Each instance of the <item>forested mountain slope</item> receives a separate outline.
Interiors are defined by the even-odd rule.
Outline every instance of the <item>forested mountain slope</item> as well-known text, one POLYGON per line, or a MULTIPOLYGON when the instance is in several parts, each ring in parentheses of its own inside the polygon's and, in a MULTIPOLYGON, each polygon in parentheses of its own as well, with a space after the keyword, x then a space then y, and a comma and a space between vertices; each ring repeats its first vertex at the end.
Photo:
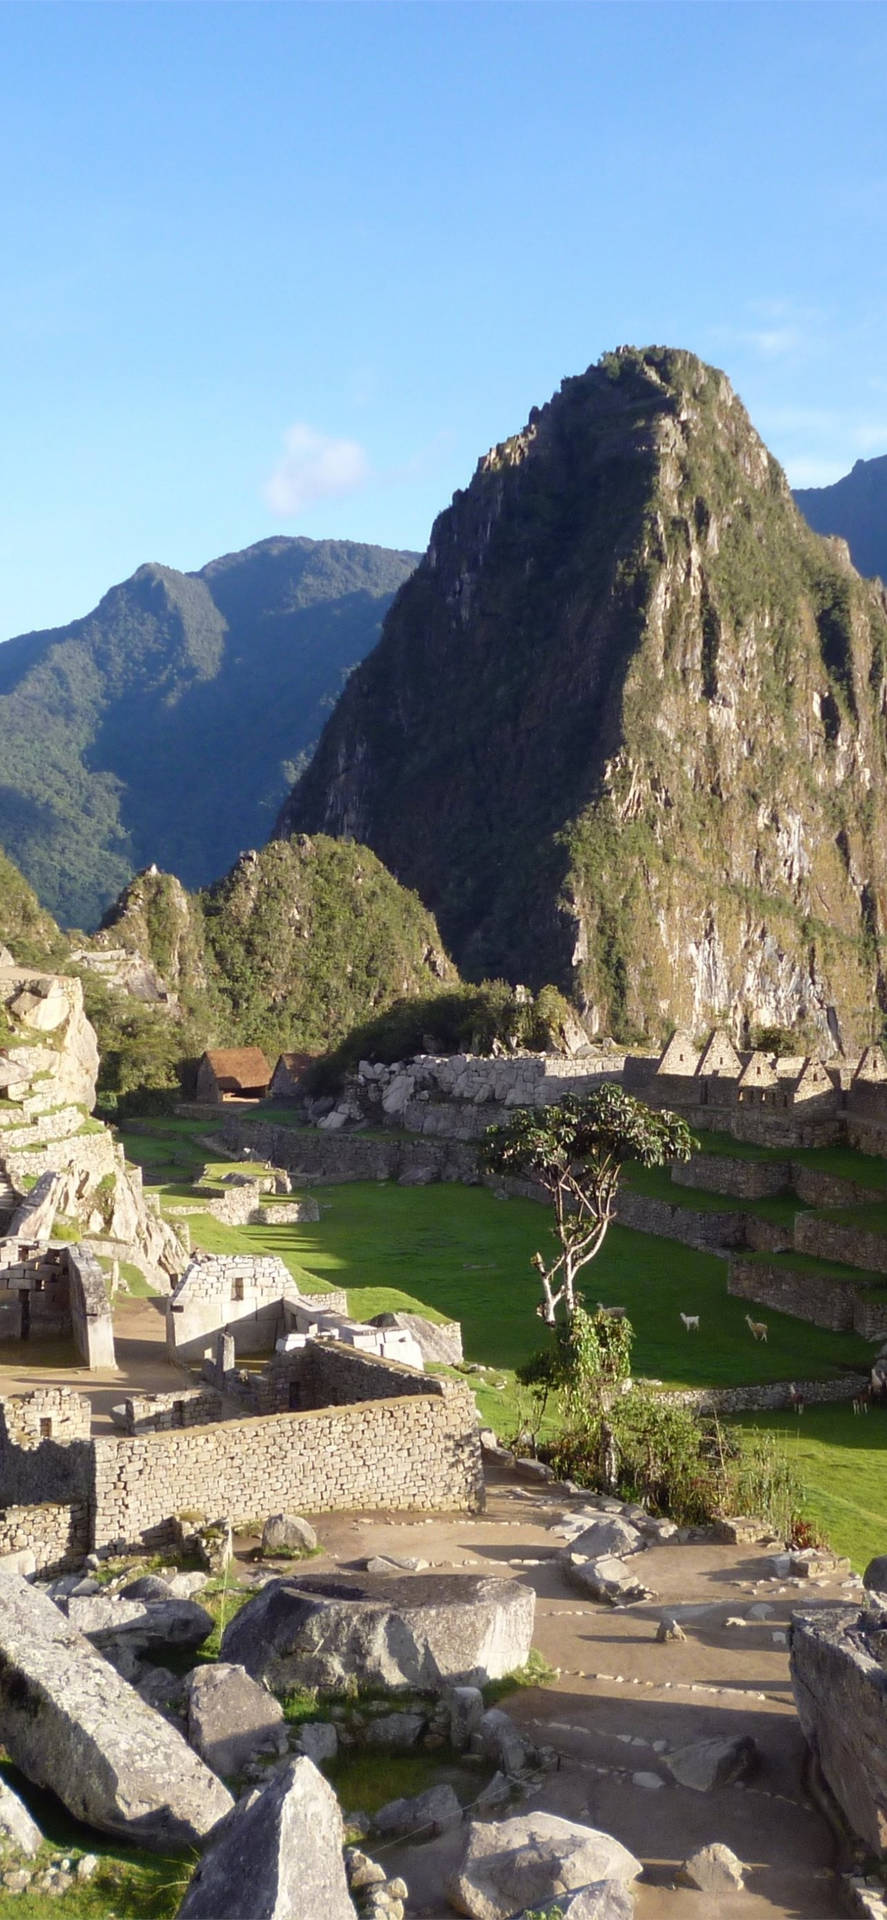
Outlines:
POLYGON ((312 762, 282 813, 278 830, 349 834, 371 845, 401 881, 419 891, 462 971, 567 987, 594 1025, 646 1037, 677 1021, 701 1031, 714 1021, 804 1023, 823 1040, 867 1038, 886 1001, 883 936, 887 909, 887 603, 882 588, 857 576, 842 547, 812 534, 725 376, 682 350, 623 348, 572 380, 516 434, 481 460, 471 484, 436 521, 428 551, 388 616, 379 647, 350 678, 312 762))
POLYGON ((0 842, 62 924, 92 927, 135 870, 155 862, 196 888, 228 869, 240 850, 266 840, 283 797, 315 740, 349 670, 374 645, 390 600, 415 565, 416 555, 350 543, 278 537, 212 562, 194 575, 150 563, 108 592, 94 612, 64 628, 21 636, 0 647, 0 842))
POLYGON ((811 527, 822 535, 838 535, 848 542, 853 563, 861 574, 887 579, 887 455, 867 460, 857 460, 851 472, 833 484, 819 488, 795 489, 794 499, 811 527))

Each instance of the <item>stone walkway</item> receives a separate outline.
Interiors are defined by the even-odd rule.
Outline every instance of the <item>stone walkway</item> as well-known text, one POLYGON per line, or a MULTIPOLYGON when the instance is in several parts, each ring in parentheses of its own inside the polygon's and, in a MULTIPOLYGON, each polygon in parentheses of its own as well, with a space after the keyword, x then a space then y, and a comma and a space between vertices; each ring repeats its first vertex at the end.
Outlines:
MULTIPOLYGON (((829 1920, 843 1911, 830 1830, 804 1789, 804 1745, 792 1703, 786 1639, 791 1613, 849 1599, 845 1586, 780 1581, 772 1576, 768 1549, 709 1545, 651 1548, 643 1557, 643 1578, 659 1598, 619 1612, 577 1599, 553 1560, 561 1544, 549 1527, 568 1502, 503 1480, 492 1487, 485 1516, 426 1520, 320 1515, 315 1521, 331 1564, 344 1564, 376 1551, 420 1555, 437 1569, 471 1568, 527 1580, 537 1591, 536 1647, 561 1672, 555 1684, 511 1694, 504 1705, 533 1738, 557 1748, 562 1766, 531 1789, 522 1805, 582 1820, 613 1833, 645 1861, 645 1876, 637 1890, 636 1920, 829 1920), (762 1754, 761 1770, 749 1784, 700 1793, 672 1783, 666 1765, 668 1751, 711 1735, 752 1735, 762 1754), (715 1898, 673 1886, 674 1870, 692 1850, 713 1840, 727 1843, 749 1868, 745 1893, 715 1898), (657 1643, 654 1632, 663 1611, 682 1618, 686 1641, 657 1643)), ((385 1851, 385 1866, 403 1875, 411 1889, 410 1914, 452 1920, 440 1889, 463 1844, 458 1831, 426 1844, 385 1851)))

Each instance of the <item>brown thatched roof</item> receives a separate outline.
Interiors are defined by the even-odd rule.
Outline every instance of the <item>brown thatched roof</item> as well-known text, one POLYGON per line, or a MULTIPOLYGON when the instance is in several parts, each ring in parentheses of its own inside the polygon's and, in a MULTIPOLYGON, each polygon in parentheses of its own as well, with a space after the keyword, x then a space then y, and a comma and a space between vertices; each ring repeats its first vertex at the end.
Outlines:
POLYGON ((254 1046, 230 1049, 211 1049, 206 1051, 203 1057, 218 1082, 227 1081, 245 1087, 267 1086, 271 1077, 271 1068, 262 1050, 254 1046))
POLYGON ((275 1073, 282 1067, 295 1077, 300 1074, 319 1056, 315 1054, 306 1052, 284 1052, 279 1055, 275 1068, 275 1073))

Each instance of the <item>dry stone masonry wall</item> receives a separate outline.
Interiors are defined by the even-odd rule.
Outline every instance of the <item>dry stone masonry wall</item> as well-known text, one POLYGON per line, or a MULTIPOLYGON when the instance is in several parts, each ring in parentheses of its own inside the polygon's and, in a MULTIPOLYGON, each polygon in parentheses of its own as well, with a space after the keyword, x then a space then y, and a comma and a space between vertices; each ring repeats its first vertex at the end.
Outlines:
POLYGON ((473 1400, 462 1384, 418 1379, 414 1393, 323 1409, 195 1427, 184 1432, 139 1434, 126 1439, 95 1439, 94 1540, 97 1547, 122 1539, 133 1545, 165 1538, 170 1516, 199 1511, 211 1518, 225 1513, 236 1525, 275 1510, 345 1510, 362 1506, 384 1506, 391 1509, 466 1510, 482 1504, 482 1474, 473 1400))

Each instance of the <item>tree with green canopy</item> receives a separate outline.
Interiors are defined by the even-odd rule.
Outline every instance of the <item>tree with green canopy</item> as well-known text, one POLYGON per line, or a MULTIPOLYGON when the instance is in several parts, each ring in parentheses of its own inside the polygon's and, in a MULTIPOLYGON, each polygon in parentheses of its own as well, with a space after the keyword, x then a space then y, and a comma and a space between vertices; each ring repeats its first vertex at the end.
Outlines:
POLYGON ((577 1311, 577 1276, 599 1251, 614 1214, 620 1177, 625 1163, 633 1161, 648 1167, 688 1158, 696 1142, 686 1122, 671 1112, 653 1110, 616 1083, 606 1082, 587 1096, 569 1096, 556 1106, 517 1110, 506 1124, 488 1128, 481 1151, 482 1165, 489 1171, 537 1183, 548 1193, 554 1210, 553 1233, 559 1247, 554 1257, 547 1260, 539 1250, 531 1257, 543 1288, 543 1301, 537 1310, 549 1326, 555 1325, 559 1306, 569 1321, 577 1311))

